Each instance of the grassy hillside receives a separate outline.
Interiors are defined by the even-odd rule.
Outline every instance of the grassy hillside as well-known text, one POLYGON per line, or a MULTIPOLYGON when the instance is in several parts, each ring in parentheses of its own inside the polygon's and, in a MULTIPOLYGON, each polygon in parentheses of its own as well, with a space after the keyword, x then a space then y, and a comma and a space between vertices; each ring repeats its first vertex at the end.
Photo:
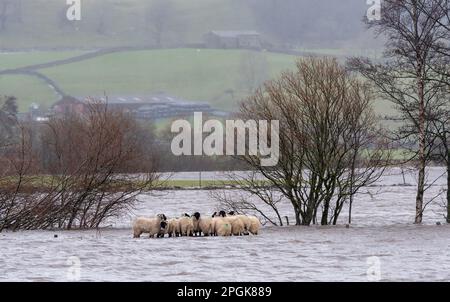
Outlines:
MULTIPOLYGON (((101 95, 105 92, 111 95, 134 95, 149 94, 162 91, 177 96, 188 99, 208 102, 215 107, 225 109, 232 109, 236 103, 248 94, 247 78, 254 73, 257 81, 274 77, 283 70, 293 68, 295 60, 294 56, 284 55, 264 52, 262 53, 239 50, 172 49, 165 50, 134 51, 111 54, 76 63, 46 69, 38 70, 57 82, 64 91, 75 96, 92 96, 101 95), (257 67, 253 70, 248 70, 245 63, 255 57, 260 59, 255 62, 264 68, 257 67)), ((46 107, 55 102, 58 98, 50 87, 40 80, 30 76, 20 75, 2 75, 0 79, 0 95, 13 95, 18 97, 21 112, 27 111, 30 104, 34 102, 46 107)), ((54 59, 61 59, 80 54, 80 52, 32 52, 28 53, 0 54, 0 70, 5 69, 52 61, 54 59)), ((388 113, 392 111, 391 104, 385 101, 376 101, 375 106, 376 111, 380 113, 388 113)))
POLYGON ((31 103, 37 103, 43 106, 48 107, 58 99, 58 96, 54 94, 52 89, 38 79, 34 77, 22 75, 7 75, 3 76, 0 76, 0 95, 10 95, 14 96, 18 99, 19 111, 22 112, 27 112, 31 103))
MULTIPOLYGON (((270 78, 277 75, 283 70, 293 67, 295 57, 291 56, 269 53, 260 53, 241 50, 213 50, 175 49, 173 50, 158 50, 125 52, 112 54, 76 63, 40 70, 44 74, 57 82, 66 93, 77 96, 101 95, 105 92, 111 95, 136 95, 149 94, 162 91, 177 96, 192 100, 206 101, 219 108, 230 109, 235 103, 248 94, 248 88, 245 84, 252 73, 257 73, 261 69, 249 70, 243 70, 244 61, 256 56, 261 58, 262 69, 263 74, 255 75, 262 80, 270 78)), ((41 96, 32 92, 31 95, 41 96)), ((6 91, 13 94, 15 91, 6 91)), ((23 101, 28 103, 29 99, 23 101)))

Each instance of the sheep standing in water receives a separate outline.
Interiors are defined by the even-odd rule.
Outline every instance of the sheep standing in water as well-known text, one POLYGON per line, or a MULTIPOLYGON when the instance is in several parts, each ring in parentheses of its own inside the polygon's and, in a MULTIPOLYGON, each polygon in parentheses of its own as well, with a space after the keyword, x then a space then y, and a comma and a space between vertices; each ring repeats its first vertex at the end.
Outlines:
POLYGON ((169 237, 174 237, 174 236, 178 237, 180 236, 179 229, 179 222, 177 218, 171 218, 173 219, 169 219, 168 222, 167 233, 169 237))
POLYGON ((249 230, 251 226, 251 220, 248 216, 240 214, 237 214, 233 211, 232 211, 228 213, 228 216, 235 217, 241 220, 241 221, 244 226, 244 231, 241 233, 244 235, 249 235, 249 230))
POLYGON ((212 223, 213 227, 213 231, 214 235, 219 236, 231 236, 232 232, 232 226, 230 220, 226 218, 226 214, 224 211, 220 211, 219 214, 215 213, 213 215, 212 223))
POLYGON ((194 226, 193 219, 188 214, 184 214, 184 216, 178 219, 179 225, 179 229, 178 229, 181 236, 191 236, 192 238, 194 231, 194 226))
POLYGON ((212 225, 212 218, 208 218, 202 217, 201 216, 199 212, 197 212, 193 214, 194 232, 195 236, 203 234, 203 236, 209 236, 213 234, 212 225))
POLYGON ((254 235, 258 235, 259 233, 260 227, 261 229, 261 224, 259 220, 256 216, 248 216, 251 222, 250 226, 251 227, 247 230, 254 235))
POLYGON ((164 231, 167 225, 167 217, 163 214, 158 214, 155 218, 151 218, 141 217, 137 218, 133 223, 133 238, 140 238, 141 234, 148 233, 150 238, 152 238, 157 235, 164 231))
POLYGON ((231 224, 231 231, 232 235, 236 236, 240 236, 245 234, 246 230, 245 225, 243 221, 240 217, 236 216, 227 216, 226 218, 231 224))
POLYGON ((168 230, 168 222, 166 221, 161 221, 160 226, 161 224, 161 227, 159 233, 157 234, 157 238, 164 238, 164 237, 168 230))

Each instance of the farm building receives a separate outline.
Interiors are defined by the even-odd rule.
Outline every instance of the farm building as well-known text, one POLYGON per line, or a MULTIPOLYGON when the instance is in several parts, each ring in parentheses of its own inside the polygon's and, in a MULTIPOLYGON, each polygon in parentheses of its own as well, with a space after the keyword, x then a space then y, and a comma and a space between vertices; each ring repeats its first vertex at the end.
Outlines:
POLYGON ((51 110, 52 114, 57 115, 64 115, 74 113, 79 114, 83 113, 85 109, 85 105, 83 102, 76 98, 69 96, 64 96, 58 101, 52 105, 51 110))
MULTIPOLYGON (((192 115, 195 112, 212 113, 214 111, 209 104, 198 102, 193 102, 184 100, 164 94, 155 94, 157 95, 137 96, 110 96, 106 99, 105 97, 91 98, 106 103, 109 109, 128 113, 137 118, 148 120, 162 118, 167 118, 192 115)), ((89 100, 80 101, 81 98, 66 97, 52 105, 52 114, 57 115, 68 113, 84 113, 89 100)))
POLYGON ((262 41, 261 36, 258 32, 254 31, 211 31, 204 35, 204 40, 207 48, 232 49, 262 49, 262 41))

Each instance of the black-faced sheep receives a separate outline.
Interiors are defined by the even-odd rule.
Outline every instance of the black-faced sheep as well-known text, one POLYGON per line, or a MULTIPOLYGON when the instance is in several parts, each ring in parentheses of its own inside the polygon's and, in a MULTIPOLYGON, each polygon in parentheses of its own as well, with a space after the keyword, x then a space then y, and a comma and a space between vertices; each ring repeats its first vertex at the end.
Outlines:
POLYGON ((205 236, 209 236, 213 234, 212 225, 212 218, 205 217, 201 217, 200 213, 198 212, 197 212, 193 214, 194 232, 196 234, 201 233, 205 236))
POLYGON ((166 221, 161 221, 160 225, 161 227, 159 233, 157 234, 157 238, 164 238, 164 237, 168 230, 168 222, 166 221))
POLYGON ((212 221, 213 229, 213 233, 217 236, 231 236, 232 232, 232 226, 230 221, 226 218, 226 214, 224 211, 220 211, 219 214, 215 213, 213 215, 212 221))
POLYGON ((150 238, 152 238, 156 235, 158 235, 162 232, 164 232, 164 228, 167 226, 161 222, 166 222, 167 218, 164 214, 158 214, 155 218, 151 218, 141 217, 137 218, 133 223, 133 232, 134 238, 139 238, 141 234, 146 233, 148 233, 150 238))

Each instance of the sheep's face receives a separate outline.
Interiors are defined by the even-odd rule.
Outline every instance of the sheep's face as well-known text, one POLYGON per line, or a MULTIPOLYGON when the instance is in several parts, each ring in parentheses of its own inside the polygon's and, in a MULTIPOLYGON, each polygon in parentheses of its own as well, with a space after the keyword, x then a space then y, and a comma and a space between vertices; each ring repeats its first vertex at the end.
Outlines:
POLYGON ((235 215, 235 212, 234 211, 230 211, 228 214, 228 215, 233 216, 235 215))
POLYGON ((166 221, 161 221, 160 226, 160 230, 162 230, 162 231, 166 229, 168 224, 166 221))
POLYGON ((162 220, 162 221, 166 221, 167 219, 167 217, 163 214, 159 214, 156 216, 162 220))
POLYGON ((220 211, 219 214, 219 216, 224 217, 226 217, 226 212, 224 211, 220 211))
POLYGON ((212 215, 212 217, 214 217, 218 216, 217 213, 218 212, 214 212, 212 215))
POLYGON ((201 213, 197 212, 193 214, 193 218, 194 216, 196 220, 199 220, 201 215, 199 214, 201 213))

